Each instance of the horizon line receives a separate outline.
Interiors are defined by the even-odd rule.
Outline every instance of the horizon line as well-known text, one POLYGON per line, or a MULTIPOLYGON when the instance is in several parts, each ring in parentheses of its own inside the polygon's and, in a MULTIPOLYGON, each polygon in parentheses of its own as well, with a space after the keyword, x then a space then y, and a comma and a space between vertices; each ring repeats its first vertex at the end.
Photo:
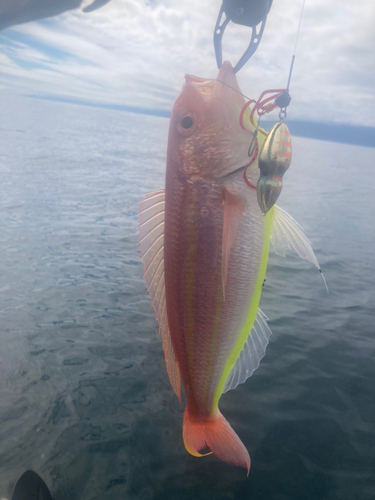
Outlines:
MULTIPOLYGON (((319 122, 304 120, 288 120, 287 124, 291 134, 294 136, 327 141, 375 148, 375 127, 357 125, 353 125, 342 123, 319 122)), ((44 96, 32 94, 23 94, 23 96, 38 99, 85 106, 103 109, 126 112, 170 118, 171 111, 163 109, 142 108, 134 106, 113 104, 99 103, 61 96, 48 95, 44 96)), ((266 120, 261 123, 266 130, 272 127, 275 122, 266 120)))

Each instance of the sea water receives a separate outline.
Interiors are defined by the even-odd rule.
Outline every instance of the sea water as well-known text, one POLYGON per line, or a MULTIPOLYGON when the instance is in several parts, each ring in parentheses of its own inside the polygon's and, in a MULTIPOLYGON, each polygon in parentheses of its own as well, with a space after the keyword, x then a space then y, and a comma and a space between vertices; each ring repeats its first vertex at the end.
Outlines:
POLYGON ((211 500, 371 500, 375 498, 375 221, 374 171, 375 149, 293 137, 293 163, 286 175, 279 204, 301 224, 312 243, 330 289, 328 295, 318 271, 291 251, 285 259, 271 253, 261 304, 273 333, 261 366, 246 383, 221 397, 220 408, 250 452, 252 463, 250 475, 211 456, 197 460, 185 451, 182 439, 183 404, 179 405, 168 380, 154 314, 142 277, 142 267, 137 243, 138 205, 145 193, 164 187, 168 119, 2 94, 0 129, 0 498, 9 499, 15 482, 26 469, 34 469, 47 483, 55 500, 92 500, 96 499, 211 500))

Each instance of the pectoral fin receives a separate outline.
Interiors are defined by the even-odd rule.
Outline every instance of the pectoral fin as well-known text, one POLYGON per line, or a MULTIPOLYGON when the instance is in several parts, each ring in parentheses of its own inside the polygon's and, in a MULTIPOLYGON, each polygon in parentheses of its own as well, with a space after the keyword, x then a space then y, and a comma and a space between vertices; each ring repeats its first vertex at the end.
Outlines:
POLYGON ((155 191, 157 192, 148 193, 145 198, 140 204, 140 222, 139 229, 140 237, 141 257, 144 267, 144 278, 151 298, 151 302, 154 309, 159 326, 159 330, 162 338, 162 343, 168 375, 172 386, 180 402, 181 400, 181 387, 179 366, 174 353, 169 330, 165 295, 164 276, 164 216, 165 198, 164 191, 155 191))
POLYGON ((272 230, 270 240, 275 252, 279 255, 285 257, 286 249, 292 247, 300 257, 312 263, 319 271, 322 277, 328 293, 328 288, 323 274, 313 250, 311 243, 305 235, 300 225, 285 211, 277 206, 273 207, 272 230))
POLYGON ((221 271, 222 277, 223 297, 225 301, 225 292, 227 280, 229 262, 230 252, 236 239, 243 211, 244 206, 243 202, 228 189, 224 189, 224 220, 223 225, 222 248, 222 258, 221 271))

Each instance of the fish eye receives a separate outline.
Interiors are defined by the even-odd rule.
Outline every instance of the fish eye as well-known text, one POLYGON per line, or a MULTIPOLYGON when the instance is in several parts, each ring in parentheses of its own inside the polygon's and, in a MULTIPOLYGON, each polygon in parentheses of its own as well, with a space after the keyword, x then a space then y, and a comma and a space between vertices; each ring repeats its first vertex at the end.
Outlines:
POLYGON ((176 118, 174 124, 175 122, 175 128, 179 134, 185 137, 189 137, 194 133, 195 129, 196 122, 196 118, 195 114, 190 111, 186 109, 179 114, 176 118))
POLYGON ((184 129, 188 129, 192 127, 193 125, 193 118, 192 120, 191 116, 185 116, 181 121, 181 125, 184 129))

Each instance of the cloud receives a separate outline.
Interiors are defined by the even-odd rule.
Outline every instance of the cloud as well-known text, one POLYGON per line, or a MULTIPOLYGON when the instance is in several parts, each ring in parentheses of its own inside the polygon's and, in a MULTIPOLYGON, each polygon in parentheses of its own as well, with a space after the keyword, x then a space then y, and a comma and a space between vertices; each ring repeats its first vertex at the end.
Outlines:
MULTIPOLYGON (((221 4, 220 0, 152 0, 113 0, 91 13, 74 10, 54 18, 13 27, 0 33, 0 41, 6 62, 2 67, 1 87, 22 94, 55 95, 99 103, 136 106, 154 109, 171 109, 183 83, 185 73, 190 72, 201 76, 215 78, 217 73, 212 39, 214 26, 221 4)), ((320 0, 306 3, 297 49, 291 88, 292 102, 287 114, 293 119, 321 121, 375 126, 375 107, 374 90, 375 4, 369 1, 360 8, 350 0, 342 0, 339 5, 320 0)), ((264 89, 285 87, 297 32, 302 2, 298 0, 291 2, 274 2, 269 15, 262 41, 256 53, 238 75, 240 86, 246 95, 257 97, 264 89)), ((250 29, 230 23, 223 37, 224 58, 235 64, 249 43, 250 29)), ((83 8, 90 5, 92 0, 81 3, 83 8)))

